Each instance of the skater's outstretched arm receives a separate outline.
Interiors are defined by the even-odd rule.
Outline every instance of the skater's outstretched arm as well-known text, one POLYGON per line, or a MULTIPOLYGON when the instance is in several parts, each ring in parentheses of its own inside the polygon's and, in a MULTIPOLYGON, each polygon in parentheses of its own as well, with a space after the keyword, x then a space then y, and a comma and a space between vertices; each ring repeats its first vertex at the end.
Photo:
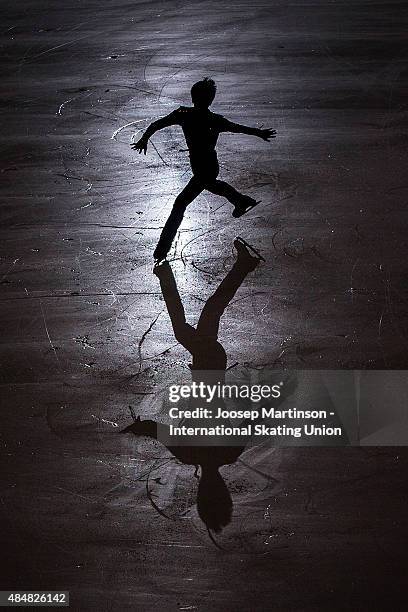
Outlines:
POLYGON ((177 119, 174 112, 173 112, 168 115, 162 118, 157 120, 151 124, 149 126, 143 134, 139 141, 130 145, 132 149, 136 150, 140 153, 144 152, 146 156, 148 142, 151 136, 158 131, 166 127, 177 124, 177 119))
POLYGON ((235 133, 239 133, 256 136, 261 138, 266 141, 276 137, 276 130, 271 129, 267 128, 267 129, 254 128, 236 123, 232 122, 226 119, 222 130, 235 133))

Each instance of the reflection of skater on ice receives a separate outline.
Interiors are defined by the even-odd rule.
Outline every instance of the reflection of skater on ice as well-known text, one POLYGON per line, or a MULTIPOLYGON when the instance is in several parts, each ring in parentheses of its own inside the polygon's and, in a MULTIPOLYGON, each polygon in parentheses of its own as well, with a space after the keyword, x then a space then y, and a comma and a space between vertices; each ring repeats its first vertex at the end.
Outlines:
POLYGON ((226 197, 234 206, 233 217, 239 217, 253 208, 258 202, 249 196, 243 195, 226 182, 217 179, 219 168, 216 150, 217 139, 221 132, 231 132, 252 135, 259 137, 266 141, 276 136, 276 130, 254 128, 234 123, 221 116, 210 111, 209 107, 213 102, 216 91, 216 86, 213 80, 207 78, 192 85, 191 94, 193 107, 180 107, 168 115, 152 123, 147 129, 137 143, 130 145, 137 151, 146 153, 149 138, 157 131, 172 125, 177 125, 181 126, 187 143, 193 176, 174 202, 174 206, 161 234, 159 242, 154 253, 154 259, 158 262, 166 258, 174 238, 183 218, 187 206, 205 189, 215 194, 226 197))
POLYGON ((263 258, 240 237, 233 242, 238 255, 232 268, 211 297, 209 297, 201 312, 196 328, 187 323, 184 309, 170 264, 165 263, 155 267, 154 272, 159 279, 162 292, 171 321, 175 338, 192 355, 192 363, 190 367, 192 371, 217 370, 221 382, 225 381, 225 372, 227 365, 227 358, 225 350, 218 338, 220 321, 224 312, 248 274, 255 269, 263 258))
MULTIPOLYGON (((263 258, 240 237, 233 242, 237 252, 237 258, 232 268, 214 293, 207 301, 202 311, 196 328, 186 322, 185 313, 172 270, 168 262, 155 267, 155 274, 159 278, 162 292, 170 318, 175 338, 192 356, 191 372, 193 380, 198 381, 206 377, 206 370, 213 370, 208 374, 214 384, 214 374, 217 381, 223 383, 227 366, 227 354, 218 339, 220 319, 226 308, 249 273, 255 269, 263 258)), ((210 530, 218 532, 230 522, 232 513, 232 500, 228 489, 219 471, 220 466, 235 463, 244 450, 245 446, 173 446, 167 446, 171 453, 182 463, 196 466, 196 473, 200 467, 200 480, 197 493, 197 508, 200 517, 210 530)), ((131 433, 137 436, 146 436, 157 439, 157 423, 151 419, 142 421, 139 416, 132 424, 124 429, 122 433, 131 433)), ((161 424, 162 431, 167 426, 161 424)))

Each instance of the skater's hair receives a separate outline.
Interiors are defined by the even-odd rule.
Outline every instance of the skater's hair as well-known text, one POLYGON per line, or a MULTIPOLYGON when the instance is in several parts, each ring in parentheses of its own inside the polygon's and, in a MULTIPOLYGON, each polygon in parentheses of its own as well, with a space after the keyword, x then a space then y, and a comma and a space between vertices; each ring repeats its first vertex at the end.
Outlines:
POLYGON ((191 91, 191 95, 193 103, 199 106, 204 106, 209 107, 213 101, 215 97, 216 91, 216 83, 211 79, 206 77, 202 80, 197 82, 192 86, 191 91))

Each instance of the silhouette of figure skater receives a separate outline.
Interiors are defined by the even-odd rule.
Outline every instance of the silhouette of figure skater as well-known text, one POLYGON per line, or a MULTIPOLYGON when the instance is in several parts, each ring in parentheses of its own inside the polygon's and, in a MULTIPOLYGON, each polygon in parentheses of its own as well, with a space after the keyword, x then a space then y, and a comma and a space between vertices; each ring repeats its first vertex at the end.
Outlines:
MULTIPOLYGON (((218 339, 220 320, 226 308, 249 273, 255 269, 263 258, 242 239, 238 238, 233 242, 237 252, 237 258, 232 268, 214 293, 207 301, 200 316, 196 328, 186 322, 185 313, 170 264, 167 262, 155 267, 154 271, 160 282, 162 292, 170 318, 176 340, 192 355, 191 371, 193 380, 205 382, 206 370, 213 370, 209 373, 211 383, 224 382, 227 365, 227 354, 218 339)), ((197 508, 199 516, 210 531, 219 532, 230 522, 232 514, 232 498, 219 470, 221 466, 234 463, 246 448, 241 439, 240 446, 167 446, 168 450, 182 463, 195 466, 197 472, 199 466, 201 472, 197 495, 197 508)), ((158 435, 158 423, 152 420, 141 421, 139 416, 132 424, 124 429, 121 433, 131 433, 138 436, 142 435, 157 439, 158 435)), ((240 423, 243 427, 251 421, 247 420, 240 423)), ((160 424, 162 431, 168 426, 160 424)))
POLYGON ((209 108, 213 101, 216 93, 216 86, 213 80, 206 78, 192 85, 191 92, 193 107, 182 106, 172 112, 168 115, 152 123, 147 129, 137 143, 130 145, 134 150, 146 154, 149 138, 157 131, 172 125, 177 125, 181 126, 187 143, 193 176, 174 202, 173 208, 161 234, 158 244, 154 252, 154 258, 157 263, 166 258, 188 205, 205 189, 212 193, 226 197, 234 206, 233 217, 239 217, 254 207, 258 202, 254 199, 240 193, 225 181, 218 180, 219 168, 216 150, 215 149, 220 132, 231 132, 252 135, 259 137, 266 141, 276 136, 276 130, 253 128, 231 122, 222 116, 211 112, 209 108))

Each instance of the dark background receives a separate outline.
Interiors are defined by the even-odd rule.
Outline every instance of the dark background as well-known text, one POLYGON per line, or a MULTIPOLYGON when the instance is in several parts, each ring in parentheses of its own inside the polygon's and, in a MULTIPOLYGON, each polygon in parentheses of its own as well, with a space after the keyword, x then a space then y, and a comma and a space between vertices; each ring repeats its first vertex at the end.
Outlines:
POLYGON ((406 300, 407 192, 407 4, 393 1, 234 2, 1 1, 1 126, 0 355, 2 468, 0 510, 2 517, 2 588, 70 589, 72 609, 123 610, 405 610, 405 570, 407 453, 405 449, 261 449, 222 471, 234 498, 234 519, 213 545, 196 513, 194 468, 179 465, 155 442, 125 440, 117 432, 131 420, 128 404, 145 417, 158 413, 161 386, 187 369, 188 356, 174 338, 156 277, 151 274, 152 252, 172 201, 190 177, 185 145, 176 127, 156 135, 146 158, 139 157, 128 147, 132 134, 189 99, 190 84, 208 74, 218 82, 218 94, 212 109, 240 122, 277 128, 279 137, 270 144, 246 136, 224 135, 218 145, 222 177, 263 203, 236 222, 227 202, 205 192, 190 207, 173 250, 173 268, 189 321, 193 322, 233 262, 233 239, 239 234, 260 249, 267 261, 248 277, 222 319, 220 337, 232 366, 312 368, 405 368, 407 336, 406 300), (145 492, 147 475, 156 505, 166 511, 160 515, 145 492))

